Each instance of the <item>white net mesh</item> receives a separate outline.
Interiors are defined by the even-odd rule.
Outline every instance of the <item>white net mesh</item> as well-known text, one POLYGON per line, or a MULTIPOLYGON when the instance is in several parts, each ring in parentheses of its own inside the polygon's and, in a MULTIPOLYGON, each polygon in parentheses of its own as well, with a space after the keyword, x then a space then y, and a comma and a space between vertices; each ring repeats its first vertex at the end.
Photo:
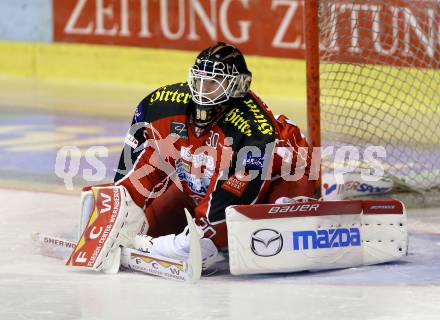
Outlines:
POLYGON ((415 201, 438 201, 440 197, 438 193, 440 182, 440 1, 383 1, 319 0, 319 31, 321 50, 320 58, 321 120, 323 145, 354 145, 362 152, 368 145, 380 145, 386 148, 386 158, 380 159, 388 177, 392 178, 402 189, 413 191, 415 201))

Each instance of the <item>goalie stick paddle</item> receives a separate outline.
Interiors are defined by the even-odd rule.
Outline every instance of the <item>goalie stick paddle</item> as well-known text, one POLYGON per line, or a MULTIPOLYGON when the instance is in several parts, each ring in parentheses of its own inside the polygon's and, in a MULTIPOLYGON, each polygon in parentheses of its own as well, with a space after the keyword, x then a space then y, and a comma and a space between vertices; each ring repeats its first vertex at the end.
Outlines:
MULTIPOLYGON (((129 248, 122 248, 121 263, 124 267, 133 270, 166 278, 194 283, 198 281, 201 277, 202 265, 201 252, 199 238, 195 225, 189 212, 185 209, 185 212, 188 224, 190 241, 190 254, 187 262, 180 261, 164 257, 152 255, 144 252, 129 248)), ((36 245, 39 254, 45 256, 60 259, 64 261, 68 259, 77 244, 73 241, 50 235, 35 232, 31 234, 32 239, 36 245)))
POLYGON ((166 278, 183 281, 187 281, 191 283, 196 283, 201 277, 202 266, 201 251, 198 232, 191 216, 185 208, 185 213, 188 225, 189 232, 190 252, 187 262, 172 259, 160 256, 156 256, 133 249, 127 248, 123 248, 121 258, 121 264, 125 267, 129 269, 155 275, 166 278))
POLYGON ((188 280, 192 283, 196 282, 200 279, 202 270, 202 262, 200 242, 200 238, 198 233, 194 222, 191 215, 188 210, 184 208, 185 213, 188 224, 190 240, 190 252, 189 257, 187 263, 187 272, 189 276, 188 280))

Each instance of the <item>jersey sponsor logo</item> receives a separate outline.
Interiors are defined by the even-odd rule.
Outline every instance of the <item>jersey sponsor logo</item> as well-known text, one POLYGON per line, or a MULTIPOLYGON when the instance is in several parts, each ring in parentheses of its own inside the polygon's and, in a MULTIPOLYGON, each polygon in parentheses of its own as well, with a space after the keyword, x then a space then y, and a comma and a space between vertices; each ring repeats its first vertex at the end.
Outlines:
POLYGON ((187 147, 181 147, 180 153, 182 158, 187 161, 191 162, 194 166, 196 168, 203 166, 211 170, 215 170, 215 165, 214 158, 211 156, 204 153, 194 154, 191 153, 191 148, 187 147))
POLYGON ((176 161, 176 172, 181 182, 186 182, 188 187, 192 192, 200 195, 204 195, 206 194, 211 181, 210 177, 205 176, 201 178, 196 177, 195 175, 190 173, 191 168, 189 164, 185 163, 181 158, 176 161))
POLYGON ((188 132, 186 124, 184 123, 174 121, 172 122, 171 123, 171 134, 176 135, 184 139, 188 139, 188 132))
POLYGON ((190 172, 191 168, 189 164, 185 162, 181 159, 178 159, 176 162, 176 171, 179 172, 181 171, 190 172))
POLYGON ((276 213, 300 212, 313 212, 311 211, 317 212, 320 206, 320 204, 295 204, 291 205, 277 206, 272 206, 267 212, 271 214, 276 213))
POLYGON ((282 250, 283 244, 283 238, 280 232, 272 229, 261 229, 252 233, 251 238, 251 249, 254 254, 263 257, 268 257, 273 256, 277 254, 282 250))
POLYGON ((182 92, 178 90, 168 90, 167 86, 164 87, 159 89, 152 94, 150 98, 150 103, 152 103, 158 101, 173 102, 185 104, 188 104, 192 96, 191 94, 186 92, 182 92))
POLYGON ((185 174, 179 174, 179 178, 183 181, 186 181, 189 189, 193 192, 197 194, 204 195, 207 193, 208 188, 210 184, 210 179, 208 178, 198 178, 191 174, 187 173, 185 174))
POLYGON ((212 170, 208 170, 210 169, 205 168, 203 172, 203 177, 210 178, 212 178, 213 174, 214 176, 214 171, 212 170))
POLYGON ((134 114, 134 118, 135 122, 139 122, 144 121, 144 110, 142 104, 139 104, 136 109, 134 114))
POLYGON ((222 184, 221 188, 237 196, 237 197, 241 197, 248 184, 249 181, 243 181, 241 180, 239 175, 232 175, 229 179, 222 184))
POLYGON ((180 150, 180 154, 182 158, 183 159, 187 161, 193 162, 192 161, 192 157, 191 148, 182 146, 180 150))
POLYGON ((325 249, 338 247, 361 246, 361 240, 359 228, 338 228, 336 229, 311 230, 297 231, 293 232, 293 251, 315 249, 325 249))
POLYGON ((127 133, 124 143, 128 145, 133 149, 137 148, 137 147, 139 143, 137 139, 132 135, 129 133, 127 133))
POLYGON ((243 111, 242 111, 238 108, 233 108, 233 109, 229 111, 226 115, 224 119, 224 122, 229 122, 233 125, 243 134, 249 137, 252 135, 251 124, 250 126, 250 121, 246 119, 243 117, 244 113, 243 111))
POLYGON ((263 168, 264 164, 264 155, 262 156, 253 156, 251 151, 250 150, 247 154, 245 159, 243 159, 242 163, 245 168, 249 170, 255 169, 260 170, 263 168))
POLYGON ((257 105, 252 98, 248 100, 243 102, 249 107, 249 110, 253 113, 254 117, 254 118, 253 122, 257 124, 257 128, 262 134, 267 135, 271 135, 275 132, 273 127, 266 118, 262 111, 257 105))

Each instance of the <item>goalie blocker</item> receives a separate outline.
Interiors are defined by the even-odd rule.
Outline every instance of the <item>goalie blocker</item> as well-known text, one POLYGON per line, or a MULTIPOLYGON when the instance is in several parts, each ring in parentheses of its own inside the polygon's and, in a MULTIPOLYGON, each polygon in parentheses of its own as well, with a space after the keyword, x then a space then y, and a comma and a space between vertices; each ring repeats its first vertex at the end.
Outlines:
POLYGON ((397 260, 407 254, 407 225, 404 205, 397 200, 361 201, 313 201, 280 205, 275 204, 253 205, 242 205, 227 207, 226 214, 229 248, 230 270, 233 275, 248 274, 290 272, 309 270, 322 270, 362 266, 397 260))

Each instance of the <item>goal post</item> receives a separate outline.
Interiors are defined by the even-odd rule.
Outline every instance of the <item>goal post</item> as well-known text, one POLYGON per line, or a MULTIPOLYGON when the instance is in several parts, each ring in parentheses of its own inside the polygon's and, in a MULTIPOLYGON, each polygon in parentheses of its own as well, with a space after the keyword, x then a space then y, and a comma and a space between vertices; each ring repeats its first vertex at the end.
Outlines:
MULTIPOLYGON (((419 206, 440 202, 440 5, 440 1, 432 0, 306 0, 304 4, 308 98, 308 131, 312 146, 353 146, 359 150, 360 160, 356 163, 359 170, 364 166, 362 155, 368 146, 382 146, 387 156, 377 159, 384 169, 384 177, 393 181, 396 187, 396 194, 404 194, 406 204, 419 206)), ((331 171, 337 164, 331 157, 322 159, 323 173, 331 171)))
POLYGON ((320 125, 320 105, 319 82, 319 34, 317 26, 318 24, 318 0, 310 0, 304 2, 304 10, 306 18, 304 22, 305 41, 306 63, 307 91, 307 104, 308 128, 310 144, 315 147, 321 146, 320 125))

